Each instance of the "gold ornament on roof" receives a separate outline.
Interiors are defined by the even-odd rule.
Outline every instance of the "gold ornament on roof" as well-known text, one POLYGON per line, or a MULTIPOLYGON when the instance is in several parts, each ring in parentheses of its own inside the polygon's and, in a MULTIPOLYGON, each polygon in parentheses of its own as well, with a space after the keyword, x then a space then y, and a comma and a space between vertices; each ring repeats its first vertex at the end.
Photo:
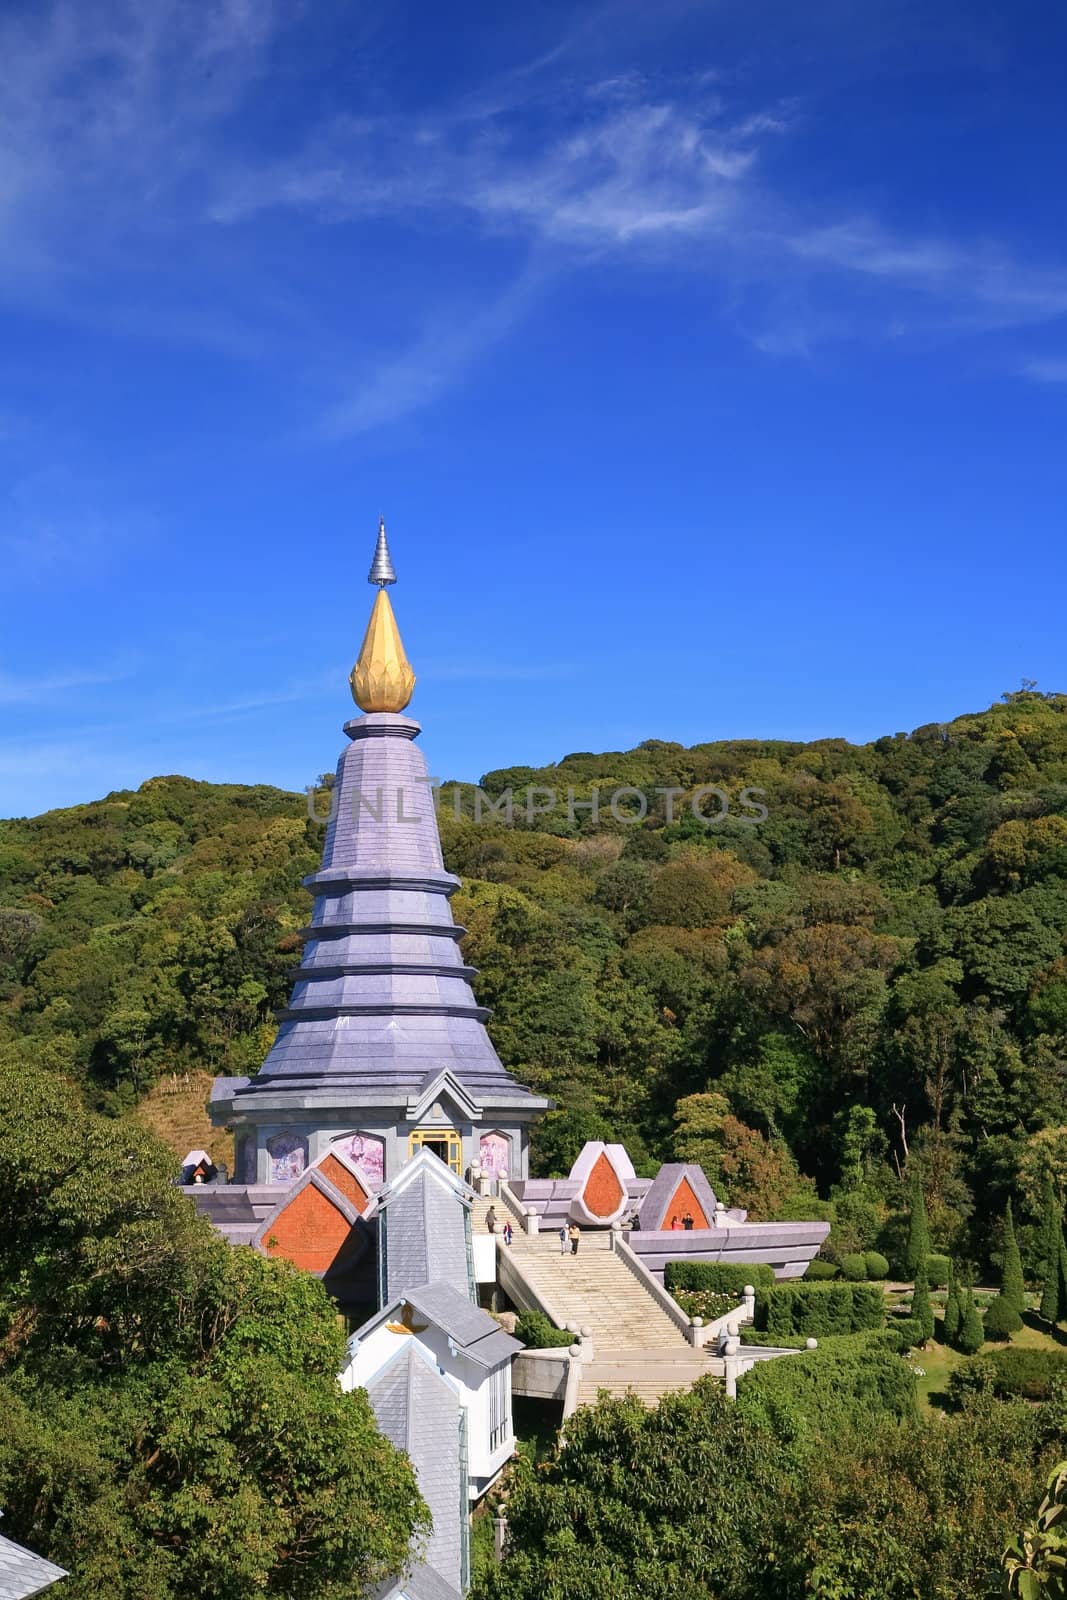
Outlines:
POLYGON ((386 589, 396 579, 386 539, 384 518, 380 523, 376 550, 368 581, 380 587, 358 657, 350 675, 350 685, 355 703, 365 712, 401 712, 410 702, 416 679, 406 655, 386 589))

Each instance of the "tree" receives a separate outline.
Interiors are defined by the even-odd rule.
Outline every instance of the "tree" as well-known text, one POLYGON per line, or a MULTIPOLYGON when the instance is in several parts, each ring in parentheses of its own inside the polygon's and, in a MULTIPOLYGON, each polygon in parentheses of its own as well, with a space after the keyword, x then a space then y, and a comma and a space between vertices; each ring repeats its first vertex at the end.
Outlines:
POLYGON ((1059 1245, 1063 1230, 1063 1208, 1058 1200, 1051 1175, 1046 1174, 1043 1186, 1042 1203, 1042 1217, 1039 1234, 1039 1274, 1043 1283, 1055 1268, 1059 1255, 1059 1245))
POLYGON ((409 1462, 378 1433, 364 1393, 344 1394, 337 1381, 345 1348, 334 1305, 317 1279, 219 1239, 173 1182, 174 1157, 141 1128, 82 1112, 68 1082, 20 1064, 16 1070, 0 1060, 0 1171, 0 1334, 5 1355, 0 1390, 0 1494, 7 1529, 71 1570, 70 1600, 107 1593, 126 1600, 253 1600, 270 1595, 332 1600, 377 1584, 402 1569, 411 1539, 426 1523, 409 1462))
POLYGON ((1067 1459, 1056 1464, 1049 1476, 1046 1495, 1038 1509, 1034 1522, 1009 1544, 1003 1557, 1004 1595, 1021 1600, 1067 1600, 1067 1459))
POLYGON ((476 1600, 538 1600, 565 1595, 571 1600, 641 1600, 668 1593, 677 1600, 744 1595, 747 1571, 764 1568, 775 1543, 777 1521, 794 1501, 787 1453, 763 1424, 744 1414, 713 1380, 702 1379, 688 1392, 668 1395, 651 1411, 635 1398, 601 1398, 597 1406, 581 1408, 569 1419, 563 1443, 537 1471, 525 1466, 516 1475, 508 1504, 509 1538, 503 1564, 488 1571, 475 1592, 476 1600))
POLYGON ((956 1343, 959 1333, 961 1318, 961 1311, 957 1278, 954 1262, 950 1262, 949 1280, 943 1319, 943 1339, 945 1344, 950 1346, 956 1343))
POLYGON ((974 1302, 973 1291, 967 1288, 963 1302, 958 1342, 960 1350, 967 1355, 974 1355, 980 1350, 984 1341, 984 1332, 981 1319, 974 1302))
POLYGON ((917 1324, 921 1331, 923 1345, 932 1338, 934 1330, 934 1319, 926 1270, 923 1263, 916 1272, 911 1305, 911 1317, 917 1324))
POLYGON ((1062 1217, 1062 1210, 1053 1199, 1052 1206, 1046 1214, 1044 1223, 1042 1247, 1046 1258, 1046 1264, 1039 1313, 1042 1319, 1051 1325, 1067 1316, 1067 1244, 1064 1239, 1062 1217))
POLYGON ((1012 1206, 1009 1198, 1005 1208, 1004 1237, 1002 1260, 1001 1295, 1021 1318, 1026 1302, 1022 1263, 1014 1228, 1012 1206))
POLYGON ((932 1251, 921 1182, 916 1174, 912 1180, 908 1237, 905 1255, 905 1268, 908 1279, 914 1279, 932 1251))
POLYGON ((1022 1317, 1002 1290, 992 1301, 986 1310, 984 1322, 984 1333, 987 1340, 1001 1340, 1009 1338, 1012 1332, 1016 1332, 1023 1326, 1022 1317))

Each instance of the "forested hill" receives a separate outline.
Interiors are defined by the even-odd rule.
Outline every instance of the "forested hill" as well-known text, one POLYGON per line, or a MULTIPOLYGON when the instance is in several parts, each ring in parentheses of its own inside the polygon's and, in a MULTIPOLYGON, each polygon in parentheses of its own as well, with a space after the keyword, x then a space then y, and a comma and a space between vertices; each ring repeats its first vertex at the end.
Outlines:
MULTIPOLYGON (((441 794, 441 827, 448 865, 465 879, 454 903, 502 1059, 560 1105, 538 1136, 540 1169, 564 1170, 584 1137, 623 1139, 640 1165, 672 1156, 700 1159, 732 1202, 760 1215, 809 1213, 827 1201, 842 1248, 890 1235, 904 1165, 923 1176, 936 1240, 981 1265, 991 1247, 990 1222, 1012 1193, 1028 1217, 1046 1170, 1067 1182, 1067 699, 1026 689, 983 712, 856 746, 843 742, 724 741, 689 748, 650 740, 630 752, 571 755, 554 767, 490 773, 482 782, 497 815, 468 788, 441 794), (619 820, 648 805, 644 821, 619 820), (598 790, 599 818, 585 805, 598 790)), ((84 1086, 90 1102, 122 1113, 172 1071, 254 1072, 269 1045, 310 905, 299 881, 317 865, 322 832, 301 795, 165 776, 84 806, 0 824, 0 1051, 59 1067, 84 1086)))

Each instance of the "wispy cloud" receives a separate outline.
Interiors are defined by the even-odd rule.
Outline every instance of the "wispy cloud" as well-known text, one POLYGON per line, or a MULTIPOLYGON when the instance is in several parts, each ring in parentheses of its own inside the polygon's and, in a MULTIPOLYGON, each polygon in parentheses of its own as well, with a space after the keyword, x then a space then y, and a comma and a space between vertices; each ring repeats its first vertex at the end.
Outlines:
POLYGON ((1060 384, 1067 384, 1067 357, 1062 358, 1034 358, 1023 363, 1020 369, 1021 375, 1040 383, 1053 385, 1060 384))
POLYGON ((95 670, 60 672, 36 676, 10 673, 0 670, 0 706, 41 706, 53 704, 68 697, 71 691, 117 683, 129 678, 132 670, 129 666, 95 670))
MULTIPOLYGON (((383 111, 384 94, 358 114, 318 113, 312 99, 282 123, 269 111, 292 70, 283 48, 287 31, 309 21, 298 0, 48 0, 0 21, 0 294, 121 336, 206 345, 226 356, 264 364, 294 361, 322 397, 318 433, 337 440, 390 426, 433 405, 506 338, 561 274, 612 264, 642 269, 664 262, 700 277, 718 310, 767 355, 796 357, 837 336, 875 338, 998 331, 1050 323, 1067 314, 1067 267, 1038 263, 1005 241, 919 234, 806 195, 781 174, 804 160, 804 131, 820 114, 812 101, 745 98, 713 60, 655 78, 624 60, 583 54, 590 18, 464 94, 383 111), (327 230, 378 219, 411 231, 425 260, 424 290, 414 288, 406 316, 379 333, 373 287, 359 297, 320 295, 312 261, 327 230), (461 242, 476 263, 471 305, 438 285, 433 270, 434 241, 461 242), (261 250, 265 229, 278 248, 261 250), (499 241, 512 252, 501 267, 499 241)), ((594 7, 598 39, 638 18, 624 0, 594 7)), ((349 227, 337 249, 364 250, 349 227)))

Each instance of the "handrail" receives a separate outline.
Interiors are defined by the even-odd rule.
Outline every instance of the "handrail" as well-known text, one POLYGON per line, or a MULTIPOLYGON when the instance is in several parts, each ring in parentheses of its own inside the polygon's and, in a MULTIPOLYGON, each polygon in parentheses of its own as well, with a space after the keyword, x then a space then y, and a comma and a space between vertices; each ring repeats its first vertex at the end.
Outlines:
POLYGON ((498 1197, 525 1230, 527 1220, 526 1211, 518 1197, 510 1187, 505 1178, 499 1178, 498 1183, 498 1197))

